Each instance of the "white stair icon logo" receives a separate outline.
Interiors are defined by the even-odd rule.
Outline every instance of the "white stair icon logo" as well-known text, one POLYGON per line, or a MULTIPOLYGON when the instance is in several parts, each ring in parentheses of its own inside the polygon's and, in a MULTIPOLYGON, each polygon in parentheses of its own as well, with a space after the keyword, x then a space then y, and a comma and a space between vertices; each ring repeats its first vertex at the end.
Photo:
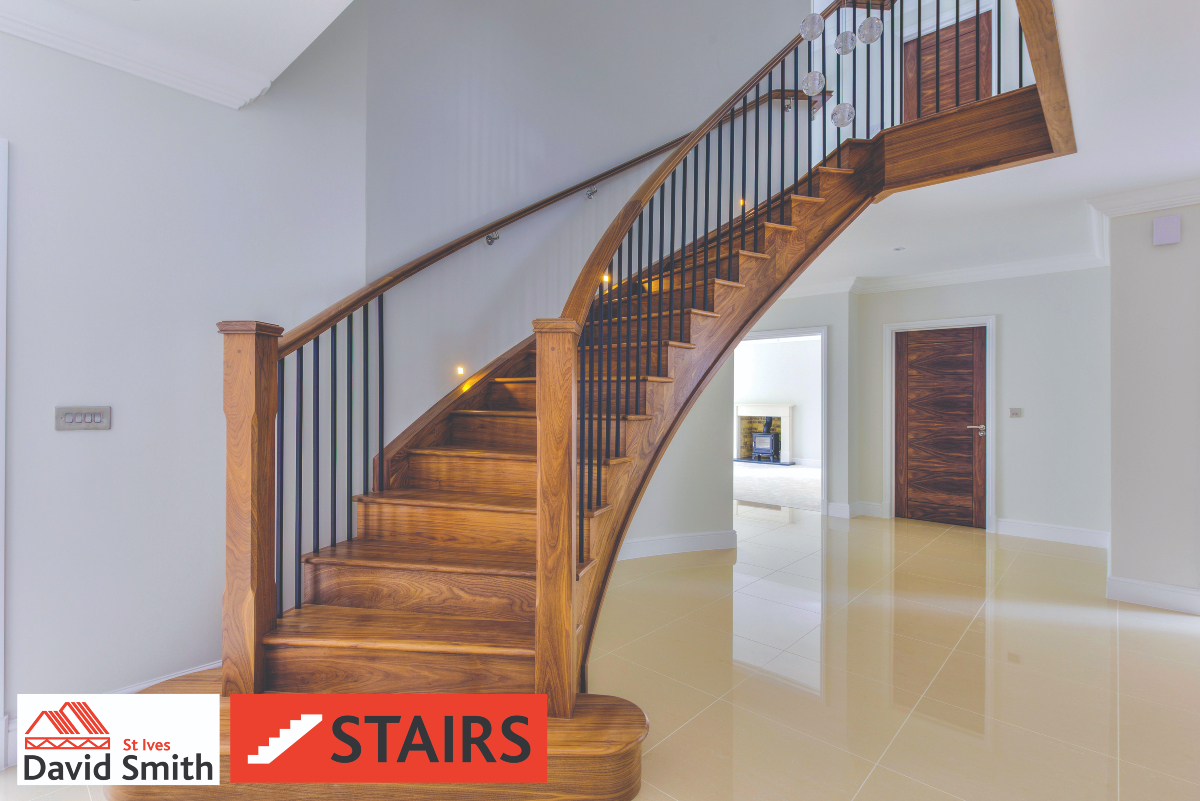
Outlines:
POLYGON ((247 756, 247 764, 269 764, 293 745, 322 721, 323 716, 319 714, 304 714, 297 720, 291 721, 290 725, 280 731, 279 735, 270 738, 267 744, 259 747, 257 754, 251 754, 247 756))

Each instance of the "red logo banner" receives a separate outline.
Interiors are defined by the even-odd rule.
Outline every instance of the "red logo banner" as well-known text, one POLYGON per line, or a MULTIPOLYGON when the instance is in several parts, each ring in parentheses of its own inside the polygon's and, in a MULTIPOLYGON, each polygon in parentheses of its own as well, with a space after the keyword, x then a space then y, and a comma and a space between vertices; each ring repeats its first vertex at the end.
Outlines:
POLYGON ((232 782, 279 783, 482 783, 545 782, 547 778, 547 708, 545 695, 523 694, 261 694, 230 697, 230 776, 232 782))

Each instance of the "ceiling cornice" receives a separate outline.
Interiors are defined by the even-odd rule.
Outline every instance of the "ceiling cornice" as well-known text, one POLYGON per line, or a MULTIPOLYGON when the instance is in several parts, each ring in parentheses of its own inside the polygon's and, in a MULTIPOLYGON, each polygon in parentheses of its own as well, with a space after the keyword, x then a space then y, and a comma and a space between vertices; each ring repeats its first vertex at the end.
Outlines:
POLYGON ((143 78, 234 109, 240 108, 258 98, 270 88, 271 79, 198 54, 182 52, 135 32, 51 0, 3 0, 0 4, 0 31, 143 78))
POLYGON ((1088 202, 1093 208, 1107 217, 1116 217, 1169 209, 1200 203, 1200 178, 1176 183, 1163 184, 1092 198, 1088 202))

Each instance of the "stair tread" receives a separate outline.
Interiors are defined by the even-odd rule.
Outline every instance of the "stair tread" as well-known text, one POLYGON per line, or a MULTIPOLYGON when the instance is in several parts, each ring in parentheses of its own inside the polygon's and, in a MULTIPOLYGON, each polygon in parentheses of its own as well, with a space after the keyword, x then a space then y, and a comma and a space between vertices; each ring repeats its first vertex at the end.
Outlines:
POLYGON ((833 167, 819 166, 815 169, 822 171, 838 174, 853 174, 854 170, 849 168, 839 168, 833 167))
POLYGON ((536 418, 536 411, 508 410, 469 409, 471 410, 456 410, 451 412, 451 415, 470 416, 502 417, 503 418, 536 418))
MULTIPOLYGON (((694 349, 698 346, 692 343, 688 343, 670 340, 663 340, 665 346, 686 349, 694 349)), ((613 348, 634 348, 638 346, 640 342, 634 341, 626 340, 622 342, 612 342, 613 348)), ((606 347, 603 345, 596 344, 594 345, 581 345, 582 348, 591 349, 606 347)), ((644 348, 648 345, 644 341, 640 343, 644 348)), ((657 343, 652 343, 648 347, 654 347, 657 343)))
POLYGON ((805 195, 794 194, 790 196, 790 200, 811 203, 820 204, 825 202, 825 198, 821 197, 812 197, 805 195))
POLYGON ((404 569, 432 572, 486 574, 531 578, 536 576, 536 559, 535 554, 462 548, 445 543, 433 545, 361 538, 345 541, 303 556, 304 563, 404 569))
POLYGON ((536 377, 505 377, 501 378, 492 378, 491 381, 498 383, 536 383, 536 377))
POLYGON ((432 614, 318 605, 308 605, 285 612, 277 621, 276 628, 262 637, 267 646, 283 645, 445 653, 464 653, 534 657, 534 630, 532 621, 503 621, 432 614))
POLYGON ((443 456, 516 461, 536 461, 536 451, 530 450, 513 450, 485 449, 473 446, 451 445, 440 445, 423 448, 411 448, 407 450, 408 454, 443 456))
POLYGON ((439 507, 532 514, 536 513, 536 498, 532 495, 526 497, 492 493, 472 492, 459 492, 435 489, 413 488, 403 488, 365 494, 354 497, 356 502, 439 507))

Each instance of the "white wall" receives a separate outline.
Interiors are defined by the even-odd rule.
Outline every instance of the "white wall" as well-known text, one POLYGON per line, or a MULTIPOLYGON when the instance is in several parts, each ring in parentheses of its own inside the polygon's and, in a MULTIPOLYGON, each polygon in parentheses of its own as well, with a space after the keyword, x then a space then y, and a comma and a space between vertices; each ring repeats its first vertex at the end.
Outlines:
POLYGON ((827 363, 827 410, 826 433, 829 438, 826 453, 828 464, 824 465, 824 475, 831 514, 843 517, 849 516, 851 470, 850 455, 850 350, 852 339, 851 316, 852 297, 848 292, 778 300, 764 315, 753 330, 758 331, 824 326, 828 326, 827 363))
MULTIPOLYGON (((729 424, 733 411, 734 366, 732 358, 724 364, 698 399, 681 425, 650 482, 626 537, 626 544, 650 538, 732 531, 732 463, 729 450, 729 424)), ((681 542, 664 553, 688 549, 681 542)), ((733 547, 734 537, 730 533, 731 542, 723 547, 733 547)))
MULTIPOLYGON (((1200 205, 1116 218, 1110 222, 1112 273, 1112 486, 1113 504, 1111 576, 1197 590, 1200 586, 1200 513, 1196 501, 1200 470, 1200 318, 1200 205), (1152 247, 1151 219, 1174 214, 1182 215, 1183 236, 1181 244, 1152 247)), ((1192 612, 1200 612, 1200 597, 1193 596, 1192 612)))
POLYGON ((777 342, 749 340, 739 344, 735 351, 734 404, 781 404, 794 406, 790 451, 792 460, 819 467, 822 456, 821 383, 821 344, 819 336, 809 338, 793 339, 777 342))
POLYGON ((1110 468, 1109 269, 1098 268, 1025 277, 856 296, 858 310, 856 464, 858 502, 884 502, 883 327, 886 323, 997 315, 996 381, 997 427, 988 435, 996 438, 997 486, 996 511, 998 518, 1106 532, 1110 530, 1110 468), (1023 408, 1023 417, 1014 420, 1007 417, 1008 407, 1023 408))
POLYGON ((365 244, 365 17, 353 6, 286 71, 263 99, 239 112, 19 39, 0 34, 0 137, 11 141, 7 426, 7 711, 14 712, 16 693, 107 691, 219 659, 224 556, 224 433, 220 320, 257 319, 289 326, 363 283, 365 244), (55 432, 52 408, 63 403, 113 405, 113 429, 105 432, 55 432))

